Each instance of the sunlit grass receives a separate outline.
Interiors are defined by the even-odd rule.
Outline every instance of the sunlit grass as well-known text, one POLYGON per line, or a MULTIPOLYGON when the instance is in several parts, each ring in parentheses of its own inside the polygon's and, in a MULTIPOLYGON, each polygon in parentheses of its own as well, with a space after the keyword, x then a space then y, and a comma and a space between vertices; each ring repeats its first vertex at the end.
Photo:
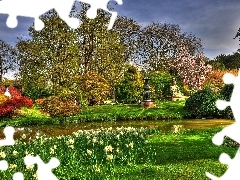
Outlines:
POLYGON ((6 179, 11 179, 11 175, 15 172, 23 172, 27 179, 32 179, 36 171, 37 167, 27 170, 22 160, 26 154, 39 155, 46 163, 53 157, 57 157, 62 164, 52 172, 60 179, 70 180, 75 179, 138 179, 142 180, 147 179, 183 179, 192 179, 197 180, 206 179, 205 172, 207 171, 217 176, 221 176, 226 170, 228 166, 221 164, 218 160, 219 156, 223 151, 233 157, 238 148, 232 148, 224 146, 216 146, 212 143, 211 139, 215 133, 219 132, 221 128, 201 130, 181 130, 177 133, 167 132, 164 133, 157 130, 150 134, 148 130, 131 128, 119 128, 116 130, 106 128, 98 132, 93 130, 87 131, 79 131, 68 136, 60 136, 53 138, 49 138, 42 136, 37 136, 24 145, 25 135, 20 139, 16 145, 8 147, 2 147, 0 151, 6 153, 6 158, 0 152, 0 159, 6 159, 11 165, 10 170, 0 172, 0 177, 6 179), (14 151, 19 152, 14 155, 14 151), (15 163, 17 166, 13 166, 15 163))

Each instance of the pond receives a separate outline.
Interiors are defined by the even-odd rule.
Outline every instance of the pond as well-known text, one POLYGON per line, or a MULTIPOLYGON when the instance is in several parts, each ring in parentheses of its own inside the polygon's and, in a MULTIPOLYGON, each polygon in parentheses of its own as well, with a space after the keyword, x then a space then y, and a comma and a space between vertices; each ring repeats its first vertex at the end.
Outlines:
MULTIPOLYGON (((28 138, 36 136, 36 134, 50 136, 67 135, 71 134, 76 131, 82 129, 80 130, 96 129, 102 127, 106 128, 110 127, 114 128, 123 126, 124 127, 129 127, 129 126, 137 128, 139 127, 156 128, 157 128, 163 131, 168 131, 172 129, 173 125, 182 125, 184 130, 185 129, 201 129, 217 127, 221 126, 223 127, 231 124, 234 123, 234 120, 216 119, 196 119, 192 120, 183 120, 165 121, 161 120, 157 121, 158 120, 148 121, 129 121, 107 122, 95 122, 72 124, 50 125, 46 125, 27 127, 19 127, 15 128, 16 132, 14 135, 15 140, 23 134, 26 134, 28 138)), ((3 128, 1 128, 0 137, 1 139, 5 138, 4 134, 3 133, 3 128)))

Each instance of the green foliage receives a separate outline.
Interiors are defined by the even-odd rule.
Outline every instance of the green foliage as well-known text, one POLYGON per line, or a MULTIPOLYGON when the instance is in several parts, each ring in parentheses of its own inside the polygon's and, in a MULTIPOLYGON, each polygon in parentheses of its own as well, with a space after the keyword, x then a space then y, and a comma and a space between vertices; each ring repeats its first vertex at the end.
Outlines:
POLYGON ((151 78, 149 82, 150 86, 154 87, 153 88, 153 99, 158 100, 164 99, 163 98, 171 95, 170 90, 170 88, 172 80, 172 76, 167 72, 156 72, 152 71, 154 72, 150 72, 148 76, 151 78))
POLYGON ((222 99, 223 97, 223 100, 230 101, 231 96, 233 91, 234 85, 232 84, 227 84, 221 89, 220 94, 222 99))
POLYGON ((43 111, 43 112, 47 113, 52 117, 66 117, 73 116, 80 113, 81 111, 80 107, 78 105, 77 106, 73 100, 69 100, 61 99, 60 97, 56 96, 50 96, 50 97, 43 101, 42 105, 41 103, 41 108, 43 111))
MULTIPOLYGON (((220 90, 220 94, 219 92, 221 98, 218 99, 220 99, 228 101, 230 101, 231 96, 233 91, 234 85, 232 84, 227 84, 220 90)), ((220 112, 223 114, 223 117, 233 119, 234 117, 231 109, 229 106, 224 110, 220 112)))
POLYGON ((80 77, 79 82, 79 86, 80 86, 83 93, 85 99, 88 99, 88 104, 98 104, 102 104, 104 100, 108 99, 107 98, 110 94, 110 87, 108 82, 104 77, 99 74, 95 72, 88 72, 80 77), (94 100, 94 103, 93 102, 94 100))
POLYGON ((185 104, 184 108, 187 112, 187 117, 195 118, 210 117, 219 117, 221 114, 219 110, 217 109, 216 104, 216 100, 219 99, 219 96, 212 91, 211 89, 207 88, 206 89, 200 90, 196 92, 187 99, 185 104))
POLYGON ((141 74, 135 66, 131 66, 129 65, 124 73, 124 77, 122 81, 116 86, 115 91, 116 89, 115 96, 116 94, 116 99, 118 102, 131 103, 136 103, 143 98, 142 97, 141 95, 143 90, 143 78, 141 74))
POLYGON ((52 93, 50 89, 38 87, 36 86, 31 86, 26 89, 24 89, 23 95, 29 97, 34 100, 41 98, 46 98, 52 95, 52 93))

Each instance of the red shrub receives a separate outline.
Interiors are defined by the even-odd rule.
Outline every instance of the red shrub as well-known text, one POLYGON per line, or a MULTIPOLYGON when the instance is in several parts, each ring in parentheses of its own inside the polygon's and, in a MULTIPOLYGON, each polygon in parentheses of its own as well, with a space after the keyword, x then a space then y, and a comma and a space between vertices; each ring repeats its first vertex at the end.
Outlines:
POLYGON ((13 115, 14 110, 18 109, 24 106, 29 107, 27 108, 31 108, 33 105, 33 101, 30 99, 26 97, 20 96, 18 97, 12 98, 7 100, 3 103, 1 104, 0 109, 0 117, 6 117, 11 115, 12 113, 13 115))
POLYGON ((5 86, 1 85, 0 88, 0 94, 4 94, 6 90, 5 86))
POLYGON ((9 106, 7 107, 0 107, 0 117, 10 117, 12 113, 13 113, 15 108, 13 107, 15 106, 9 106))
MULTIPOLYGON (((0 106, 0 117, 9 117, 13 114, 15 110, 20 108, 24 106, 31 108, 33 106, 33 102, 30 98, 22 96, 21 92, 16 88, 12 86, 10 86, 9 85, 8 90, 11 95, 11 98, 3 102, 0 106)), ((2 91, 4 90, 3 94, 6 90, 7 89, 2 88, 1 90, 1 86, 0 88, 0 92, 2 90, 2 91)))
POLYGON ((9 93, 10 93, 12 98, 18 97, 22 96, 21 92, 16 88, 12 86, 9 86, 8 89, 9 93))
POLYGON ((30 99, 26 97, 20 96, 22 97, 17 97, 6 100, 0 107, 0 108, 3 107, 14 106, 16 108, 20 108, 24 106, 28 106, 26 107, 31 108, 33 104, 33 101, 30 99))

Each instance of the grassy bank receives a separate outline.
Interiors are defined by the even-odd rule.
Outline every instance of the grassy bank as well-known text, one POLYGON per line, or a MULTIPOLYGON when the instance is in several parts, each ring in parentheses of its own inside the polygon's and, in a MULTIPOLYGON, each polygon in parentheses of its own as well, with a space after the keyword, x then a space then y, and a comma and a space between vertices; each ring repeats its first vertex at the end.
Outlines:
POLYGON ((58 124, 64 122, 76 123, 79 122, 97 122, 110 121, 133 120, 164 120, 183 119, 185 114, 183 107, 186 101, 178 101, 174 102, 170 101, 164 101, 162 102, 156 103, 154 107, 148 109, 144 108, 139 105, 126 104, 122 105, 121 104, 115 105, 111 105, 91 106, 82 108, 82 113, 78 115, 72 117, 60 118, 50 118, 45 115, 41 114, 40 110, 36 106, 32 109, 23 108, 20 113, 20 115, 13 118, 5 118, 0 122, 0 126, 12 125, 16 126, 23 125, 58 124))
POLYGON ((26 179, 35 179, 37 167, 26 167, 21 160, 26 154, 39 155, 46 163, 53 157, 57 157, 60 161, 61 165, 53 171, 58 178, 63 180, 98 179, 134 179, 138 180, 155 179, 167 180, 182 179, 180 180, 192 179, 201 180, 206 179, 205 172, 207 171, 217 176, 221 176, 226 171, 227 167, 218 161, 219 156, 223 151, 233 157, 238 149, 225 146, 216 146, 212 143, 211 138, 215 133, 220 131, 220 128, 203 130, 191 130, 181 131, 175 135, 171 132, 164 133, 157 131, 147 131, 143 129, 125 128, 120 128, 116 130, 108 129, 102 129, 99 131, 80 131, 69 136, 61 136, 53 138, 39 137, 35 137, 26 144, 22 143, 26 140, 24 135, 16 145, 8 147, 1 147, 0 160, 5 159, 11 164, 9 170, 1 172, 1 179, 11 179, 13 173, 18 172, 23 172, 26 179))

